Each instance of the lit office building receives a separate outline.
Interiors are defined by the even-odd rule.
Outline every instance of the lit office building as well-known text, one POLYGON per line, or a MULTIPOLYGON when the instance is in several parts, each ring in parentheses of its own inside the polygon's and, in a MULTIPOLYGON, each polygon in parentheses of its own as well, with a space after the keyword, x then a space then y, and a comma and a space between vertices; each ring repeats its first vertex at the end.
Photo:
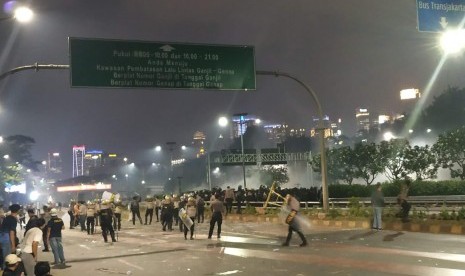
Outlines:
POLYGON ((196 131, 194 134, 193 138, 192 147, 195 149, 197 158, 205 154, 205 144, 206 136, 203 132, 199 131, 196 131))
POLYGON ((51 181, 60 179, 63 177, 62 174, 63 169, 62 164, 62 160, 60 156, 60 153, 56 152, 52 153, 48 153, 48 158, 47 162, 46 167, 47 180, 51 181))
POLYGON ((94 171, 98 169, 98 168, 103 166, 103 151, 101 150, 89 150, 85 152, 84 158, 84 162, 83 171, 84 175, 91 175, 93 170, 94 171))
POLYGON ((328 116, 327 115, 323 117, 323 126, 320 125, 320 118, 316 117, 313 117, 313 123, 314 127, 310 130, 310 136, 313 137, 317 136, 319 133, 318 129, 322 127, 325 129, 324 132, 324 138, 326 138, 334 136, 333 132, 333 128, 331 128, 331 123, 328 116))
POLYGON ((263 126, 264 130, 267 135, 268 139, 274 142, 281 142, 285 140, 288 135, 288 132, 289 126, 285 124, 269 124, 263 126))
POLYGON ((367 108, 358 108, 357 110, 356 108, 356 113, 355 115, 356 117, 357 131, 361 130, 365 131, 369 131, 370 129, 370 113, 369 113, 367 108))
POLYGON ((232 130, 232 134, 233 138, 237 138, 239 137, 246 132, 248 126, 251 126, 260 125, 261 121, 261 120, 250 115, 244 115, 242 121, 242 129, 241 126, 241 118, 239 117, 233 117, 232 119, 233 123, 232 130))
POLYGON ((73 146, 73 177, 81 176, 84 175, 84 161, 85 149, 85 145, 78 146, 74 145, 76 146, 73 146))

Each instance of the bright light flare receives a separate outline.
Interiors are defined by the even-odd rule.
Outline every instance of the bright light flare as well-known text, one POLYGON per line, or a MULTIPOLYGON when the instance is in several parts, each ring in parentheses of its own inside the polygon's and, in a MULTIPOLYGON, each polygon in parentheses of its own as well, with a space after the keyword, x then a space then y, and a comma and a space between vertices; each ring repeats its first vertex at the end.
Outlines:
POLYGON ((465 47, 465 30, 461 29, 463 30, 450 30, 444 33, 441 38, 440 40, 440 44, 443 50, 446 54, 453 54, 458 53, 464 49, 465 47))
POLYGON ((40 194, 36 191, 32 191, 29 196, 29 198, 31 201, 35 201, 39 198, 40 194))
POLYGON ((160 147, 159 145, 155 147, 155 151, 158 152, 160 152, 162 148, 161 149, 161 145, 160 147))
POLYGON ((218 124, 222 127, 224 127, 228 125, 228 119, 225 117, 220 117, 218 120, 218 124))
POLYGON ((31 21, 33 17, 33 12, 30 8, 26 7, 19 7, 14 10, 14 18, 20 22, 22 23, 26 23, 31 21))
POLYGON ((384 133, 383 137, 385 141, 390 141, 390 140, 395 138, 394 134, 391 132, 387 132, 385 133, 384 133))

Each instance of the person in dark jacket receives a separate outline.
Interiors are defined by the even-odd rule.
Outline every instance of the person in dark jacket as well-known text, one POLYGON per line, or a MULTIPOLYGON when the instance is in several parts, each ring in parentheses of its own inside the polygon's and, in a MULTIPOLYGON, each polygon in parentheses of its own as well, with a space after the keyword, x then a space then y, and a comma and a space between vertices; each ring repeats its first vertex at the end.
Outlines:
POLYGON ((380 183, 378 183, 375 190, 372 194, 371 197, 371 201, 373 208, 374 219, 373 220, 373 229, 380 230, 382 230, 382 214, 384 205, 385 205, 383 192, 382 191, 382 187, 380 183))

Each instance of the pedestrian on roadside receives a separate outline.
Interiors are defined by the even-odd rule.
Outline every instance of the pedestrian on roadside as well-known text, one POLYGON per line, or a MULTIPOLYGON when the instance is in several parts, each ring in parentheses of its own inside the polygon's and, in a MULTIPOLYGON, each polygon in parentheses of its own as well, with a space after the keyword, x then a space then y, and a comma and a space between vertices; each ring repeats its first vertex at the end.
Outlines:
POLYGON ((62 232, 65 228, 64 224, 62 219, 57 217, 57 211, 54 207, 50 212, 51 218, 48 224, 47 240, 48 240, 52 250, 54 257, 54 264, 57 265, 62 264, 60 265, 65 265, 65 260, 62 241, 62 232))
POLYGON ((38 249, 39 245, 43 240, 42 228, 44 228, 45 224, 45 218, 38 218, 35 225, 27 232, 22 242, 21 249, 21 256, 24 267, 27 275, 34 275, 34 268, 37 262, 38 258, 38 249))
POLYGON ((382 218, 383 208, 385 204, 384 200, 384 196, 382 191, 382 187, 380 183, 378 183, 375 190, 374 191, 371 196, 371 201, 373 208, 373 215, 374 215, 372 228, 378 230, 382 230, 382 218))
POLYGON ((220 239, 221 237, 221 228, 224 209, 224 205, 222 201, 219 200, 219 195, 215 193, 215 200, 209 204, 212 212, 212 216, 210 222, 210 226, 209 230, 208 239, 211 239, 214 229, 215 224, 217 224, 217 238, 220 239))
POLYGON ((302 242, 299 247, 303 247, 307 246, 307 241, 303 233, 302 232, 300 223, 298 219, 297 220, 298 213, 300 209, 300 203, 297 198, 290 194, 287 194, 286 197, 286 202, 285 200, 287 210, 291 212, 289 214, 286 220, 287 225, 288 223, 288 236, 287 234, 286 241, 281 245, 285 246, 289 246, 294 231, 298 234, 302 241, 302 242))
POLYGON ((0 241, 2 252, 2 258, 1 267, 4 268, 4 261, 6 260, 6 256, 12 253, 15 254, 16 252, 16 237, 17 219, 18 213, 20 209, 20 205, 16 204, 12 204, 9 208, 10 214, 4 218, 0 227, 0 241))

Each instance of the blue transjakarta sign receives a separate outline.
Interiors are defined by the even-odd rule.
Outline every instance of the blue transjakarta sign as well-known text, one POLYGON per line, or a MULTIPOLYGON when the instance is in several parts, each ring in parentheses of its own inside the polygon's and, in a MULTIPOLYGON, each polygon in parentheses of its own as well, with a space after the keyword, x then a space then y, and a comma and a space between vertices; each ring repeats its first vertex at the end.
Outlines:
POLYGON ((464 28, 465 16, 465 0, 417 0, 418 31, 423 32, 443 32, 450 29, 464 28))

